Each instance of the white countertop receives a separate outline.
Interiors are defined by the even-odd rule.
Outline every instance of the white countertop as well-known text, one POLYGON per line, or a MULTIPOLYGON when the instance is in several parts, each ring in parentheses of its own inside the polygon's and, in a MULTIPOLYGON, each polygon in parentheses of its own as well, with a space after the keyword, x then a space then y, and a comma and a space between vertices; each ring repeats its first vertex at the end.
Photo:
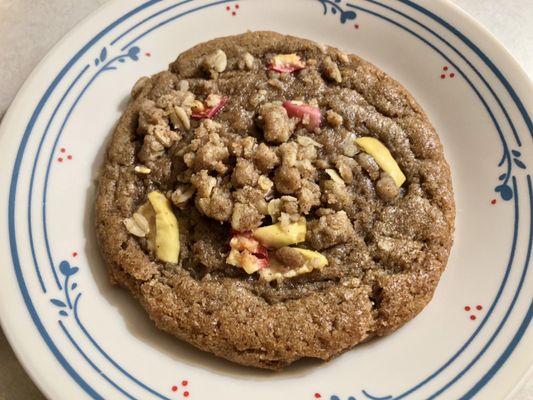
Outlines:
MULTIPOLYGON (((57 41, 80 20, 103 4, 107 0, 0 0, 0 48, 2 52, 0 56, 2 78, 0 82, 0 117, 3 115, 17 91, 34 67, 57 41)), ((524 68, 531 78, 533 77, 533 6, 532 0, 452 0, 458 5, 473 16, 499 39, 524 68)), ((26 375, 0 331, 0 400, 43 400, 44 398, 26 375)), ((533 378, 524 387, 512 400, 533 400, 533 378)))

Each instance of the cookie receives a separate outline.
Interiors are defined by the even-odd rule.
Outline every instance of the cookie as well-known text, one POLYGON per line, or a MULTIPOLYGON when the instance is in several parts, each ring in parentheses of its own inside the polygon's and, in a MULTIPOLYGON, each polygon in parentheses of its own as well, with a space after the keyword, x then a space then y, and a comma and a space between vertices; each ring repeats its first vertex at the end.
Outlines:
POLYGON ((166 71, 139 80, 132 89, 130 101, 113 134, 99 180, 96 202, 96 231, 112 282, 128 289, 159 328, 205 351, 243 365, 278 370, 301 358, 330 359, 360 343, 393 332, 420 312, 432 297, 452 246, 455 210, 450 174, 439 139, 427 116, 406 89, 370 63, 332 48, 303 39, 270 32, 252 32, 208 41, 182 53, 166 71))

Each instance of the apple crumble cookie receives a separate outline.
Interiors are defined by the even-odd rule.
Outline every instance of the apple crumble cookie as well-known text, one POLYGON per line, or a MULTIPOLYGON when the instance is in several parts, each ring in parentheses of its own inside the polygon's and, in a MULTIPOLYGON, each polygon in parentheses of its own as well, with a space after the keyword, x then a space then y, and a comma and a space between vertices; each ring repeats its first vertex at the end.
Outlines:
POLYGON ((270 32, 252 32, 205 42, 181 54, 168 70, 139 80, 132 89, 131 99, 114 132, 99 181, 96 208, 96 231, 112 282, 130 290, 161 329, 208 352, 244 365, 278 370, 303 357, 329 359, 363 341, 392 332, 419 313, 430 300, 446 264, 452 243, 455 211, 450 174, 438 136, 420 106, 402 86, 374 66, 356 56, 311 41, 270 32))

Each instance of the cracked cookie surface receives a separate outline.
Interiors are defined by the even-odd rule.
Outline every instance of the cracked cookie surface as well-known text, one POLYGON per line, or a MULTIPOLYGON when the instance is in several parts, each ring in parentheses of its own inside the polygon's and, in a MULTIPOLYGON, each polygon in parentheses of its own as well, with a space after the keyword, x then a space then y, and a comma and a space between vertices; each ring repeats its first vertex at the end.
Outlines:
POLYGON ((96 202, 96 226, 98 239, 113 282, 130 290, 159 328, 201 349, 244 365, 278 370, 303 357, 329 359, 365 340, 392 332, 419 313, 430 300, 447 261, 452 242, 455 210, 449 169, 438 136, 421 108, 404 88, 374 66, 355 56, 303 39, 267 32, 252 32, 205 42, 181 54, 168 70, 139 80, 133 88, 131 99, 114 132, 101 173, 96 202), (248 271, 227 263, 232 235, 276 223, 287 225, 306 220, 305 240, 299 245, 304 251, 288 246, 268 250, 269 255, 289 269, 298 267, 302 274, 261 274, 262 264, 248 271), (154 225, 143 211, 149 193, 156 191, 166 195, 179 224, 179 262, 173 263, 158 261, 153 236, 154 225), (360 137, 375 137, 387 148, 406 180, 400 185, 383 167, 384 163, 355 144, 360 137), (308 249, 327 257, 327 266, 303 268, 308 249))

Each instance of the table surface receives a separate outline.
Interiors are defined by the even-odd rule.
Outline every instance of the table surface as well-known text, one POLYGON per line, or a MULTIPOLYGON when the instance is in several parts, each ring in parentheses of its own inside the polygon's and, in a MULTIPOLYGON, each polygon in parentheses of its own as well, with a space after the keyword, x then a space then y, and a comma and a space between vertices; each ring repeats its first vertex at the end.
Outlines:
MULTIPOLYGON (((103 4, 107 0, 0 0, 0 47, 2 51, 0 58, 3 78, 0 82, 0 118, 4 114, 16 92, 34 67, 54 44, 80 20, 103 4)), ((530 0, 485 0, 481 1, 463 0, 451 0, 472 15, 499 39, 524 68, 531 78, 533 74, 533 53, 531 49, 533 42, 533 8, 530 0)), ((45 400, 17 361, 3 334, 0 329, 0 400, 45 400)), ((533 378, 531 378, 513 400, 533 400, 533 378)))

